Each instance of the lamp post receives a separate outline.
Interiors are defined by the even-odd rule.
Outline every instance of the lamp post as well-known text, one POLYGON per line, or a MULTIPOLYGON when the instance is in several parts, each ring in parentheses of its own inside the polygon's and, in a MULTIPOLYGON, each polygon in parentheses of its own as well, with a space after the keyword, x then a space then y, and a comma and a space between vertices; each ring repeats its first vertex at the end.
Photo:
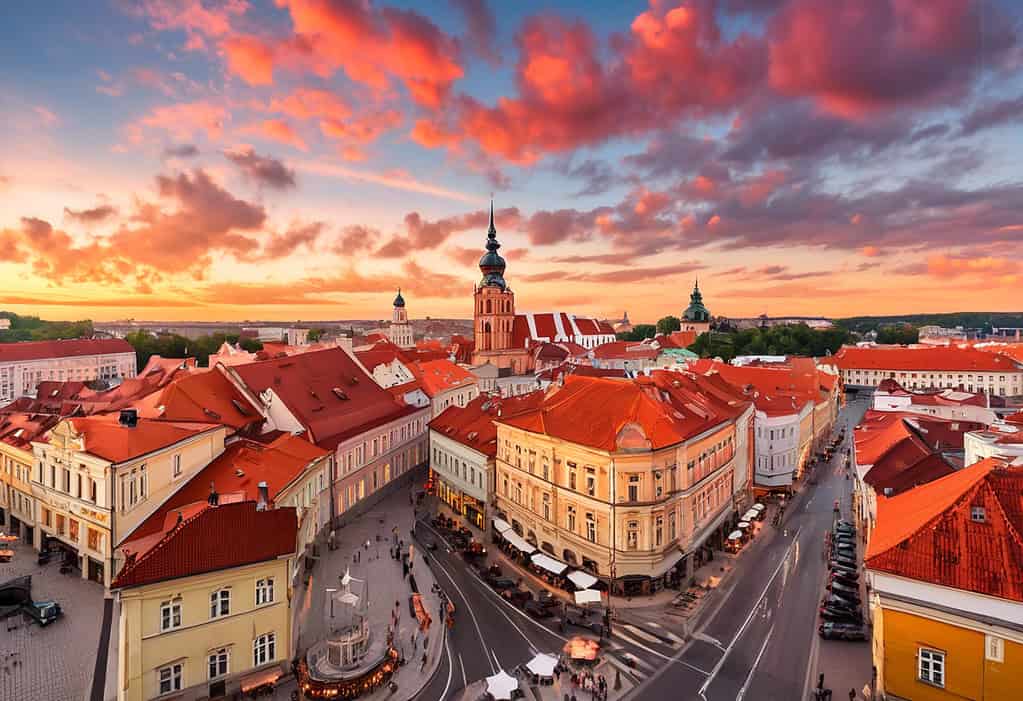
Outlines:
POLYGON ((326 588, 325 590, 329 598, 330 604, 330 618, 333 619, 334 617, 334 603, 333 594, 339 590, 336 588, 326 588))

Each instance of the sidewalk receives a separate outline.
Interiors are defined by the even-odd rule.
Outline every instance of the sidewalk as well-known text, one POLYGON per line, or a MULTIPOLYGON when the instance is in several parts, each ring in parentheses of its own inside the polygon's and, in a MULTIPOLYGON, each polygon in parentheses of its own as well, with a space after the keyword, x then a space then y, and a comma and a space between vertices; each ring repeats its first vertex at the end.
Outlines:
MULTIPOLYGON (((326 637, 329 625, 329 601, 326 590, 340 587, 339 580, 348 569, 353 577, 369 583, 369 621, 372 636, 386 636, 393 610, 398 612, 398 625, 393 644, 406 661, 391 678, 399 688, 393 695, 386 685, 363 698, 402 701, 413 698, 428 682, 440 664, 446 632, 440 595, 433 593, 435 580, 418 546, 413 549, 411 577, 403 577, 402 563, 392 558, 390 549, 396 539, 403 541, 403 552, 408 552, 413 516, 407 493, 403 490, 390 495, 358 519, 337 531, 337 549, 332 551, 322 542, 320 549, 321 556, 314 569, 308 587, 300 581, 295 588, 292 602, 297 653, 301 656, 315 643, 326 637), (427 633, 418 632, 417 620, 408 612, 412 578, 432 621, 427 633), (427 664, 422 668, 422 657, 425 651, 427 664)), ((293 680, 278 689, 278 698, 288 698, 295 685, 293 680)))

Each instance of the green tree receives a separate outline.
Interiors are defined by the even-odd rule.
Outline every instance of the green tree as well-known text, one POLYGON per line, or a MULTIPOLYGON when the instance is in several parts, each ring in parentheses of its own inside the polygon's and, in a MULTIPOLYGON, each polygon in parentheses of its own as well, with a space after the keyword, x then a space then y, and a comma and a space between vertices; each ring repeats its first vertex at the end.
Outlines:
POLYGON ((657 332, 665 335, 681 330, 681 322, 679 318, 674 316, 669 315, 658 320, 656 324, 656 328, 657 332))
POLYGON ((908 344, 917 343, 919 339, 918 328, 909 324, 895 324, 882 326, 877 330, 877 343, 884 344, 908 344))
POLYGON ((648 338, 653 338, 656 334, 657 330, 655 325, 647 324, 634 325, 632 331, 615 334, 618 340, 627 341, 641 341, 648 338))
POLYGON ((727 362, 738 355, 795 355, 821 357, 835 352, 852 337, 847 329, 838 328, 815 330, 804 324, 769 327, 765 329, 753 328, 727 332, 709 332, 700 335, 688 349, 704 358, 720 357, 727 362))

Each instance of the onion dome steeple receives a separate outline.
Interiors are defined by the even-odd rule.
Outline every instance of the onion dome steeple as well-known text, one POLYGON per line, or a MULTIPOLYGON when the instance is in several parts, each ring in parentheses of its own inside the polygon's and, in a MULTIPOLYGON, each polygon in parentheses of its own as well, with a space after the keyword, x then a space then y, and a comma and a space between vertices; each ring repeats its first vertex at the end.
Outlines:
POLYGON ((690 304, 683 314, 684 320, 695 322, 710 322, 710 312, 705 306, 702 299, 702 294, 699 289, 697 278, 690 299, 690 304))
POLYGON ((503 277, 506 267, 506 262, 497 252, 501 245, 497 240, 494 219, 493 200, 491 204, 489 227, 485 247, 487 251, 481 258, 479 262, 479 267, 483 275, 481 286, 494 286, 504 290, 508 288, 503 277))
POLYGON ((397 308, 405 308, 405 301, 401 293, 400 288, 398 288, 397 295, 393 302, 393 306, 397 308))

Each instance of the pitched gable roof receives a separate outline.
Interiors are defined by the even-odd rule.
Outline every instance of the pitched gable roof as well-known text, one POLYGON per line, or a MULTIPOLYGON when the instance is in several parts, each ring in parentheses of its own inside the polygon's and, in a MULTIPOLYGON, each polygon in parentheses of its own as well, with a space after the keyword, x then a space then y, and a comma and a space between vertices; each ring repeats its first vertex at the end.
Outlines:
POLYGON ((865 558, 869 569, 941 585, 1023 602, 1023 469, 1008 467, 996 459, 991 458, 890 498, 878 497, 877 524, 872 533, 865 558), (984 521, 975 521, 971 515, 973 507, 983 507, 984 521))
POLYGON ((297 518, 294 508, 257 510, 255 502, 246 501, 205 508, 174 525, 151 547, 129 559, 111 584, 111 588, 118 589, 148 584, 276 559, 295 553, 297 518))

